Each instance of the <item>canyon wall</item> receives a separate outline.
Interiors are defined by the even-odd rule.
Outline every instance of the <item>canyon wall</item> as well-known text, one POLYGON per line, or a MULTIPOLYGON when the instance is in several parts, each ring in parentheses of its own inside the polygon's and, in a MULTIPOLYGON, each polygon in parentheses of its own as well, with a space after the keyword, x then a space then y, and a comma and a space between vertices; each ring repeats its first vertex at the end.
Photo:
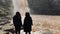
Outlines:
POLYGON ((39 14, 52 15, 60 15, 60 1, 58 0, 28 0, 28 4, 30 9, 30 12, 33 14, 39 14))

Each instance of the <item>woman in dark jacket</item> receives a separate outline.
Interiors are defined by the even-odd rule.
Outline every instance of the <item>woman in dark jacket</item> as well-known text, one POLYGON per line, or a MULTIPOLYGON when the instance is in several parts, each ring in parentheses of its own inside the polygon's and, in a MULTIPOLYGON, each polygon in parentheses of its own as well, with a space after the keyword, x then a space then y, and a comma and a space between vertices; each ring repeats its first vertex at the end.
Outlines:
POLYGON ((27 34, 27 33, 31 34, 32 26, 32 19, 29 13, 27 11, 25 16, 24 23, 24 32, 27 34))
POLYGON ((15 27, 16 33, 16 34, 19 33, 20 34, 21 27, 22 25, 21 16, 19 12, 16 12, 16 14, 13 18, 13 23, 15 27))

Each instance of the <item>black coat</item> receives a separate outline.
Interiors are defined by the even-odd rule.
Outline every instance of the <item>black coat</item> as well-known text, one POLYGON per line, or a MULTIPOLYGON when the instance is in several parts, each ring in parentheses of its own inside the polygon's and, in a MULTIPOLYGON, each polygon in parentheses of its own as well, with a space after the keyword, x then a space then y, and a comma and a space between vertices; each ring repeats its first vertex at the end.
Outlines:
POLYGON ((21 30, 22 22, 20 17, 16 15, 13 17, 13 23, 15 27, 16 30, 21 30))
POLYGON ((32 18, 30 17, 25 17, 24 22, 24 32, 30 32, 32 29, 32 18))

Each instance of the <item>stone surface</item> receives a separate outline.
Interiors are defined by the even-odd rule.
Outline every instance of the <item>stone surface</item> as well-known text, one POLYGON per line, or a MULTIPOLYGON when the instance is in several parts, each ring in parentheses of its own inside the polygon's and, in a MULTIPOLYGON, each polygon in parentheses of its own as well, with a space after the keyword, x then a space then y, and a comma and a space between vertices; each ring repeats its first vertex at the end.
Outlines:
MULTIPOLYGON (((12 16, 13 12, 13 5, 12 0, 0 0, 0 23, 3 22, 4 23, 9 21, 7 20, 10 20, 12 16)), ((3 25, 5 24, 0 24, 3 25)))
MULTIPOLYGON (((49 34, 47 33, 52 34, 60 34, 60 16, 54 16, 42 15, 31 15, 33 20, 32 32, 30 33, 35 34, 49 34)), ((15 31, 13 24, 13 21, 11 20, 10 19, 11 23, 8 23, 3 26, 1 25, 2 30, 1 28, 0 33, 5 34, 6 33, 13 34, 11 33, 15 31)), ((23 30, 21 30, 21 34, 25 34, 23 30)), ((24 18, 24 16, 22 16, 22 21, 24 18)))
POLYGON ((52 15, 60 15, 60 1, 56 0, 28 0, 28 4, 30 9, 30 12, 33 14, 39 14, 52 15))

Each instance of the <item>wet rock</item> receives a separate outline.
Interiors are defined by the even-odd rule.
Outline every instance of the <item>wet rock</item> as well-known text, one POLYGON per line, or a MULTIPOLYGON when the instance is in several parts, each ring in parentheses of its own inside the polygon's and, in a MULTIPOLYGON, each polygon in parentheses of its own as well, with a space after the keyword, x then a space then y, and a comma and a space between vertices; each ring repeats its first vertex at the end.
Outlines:
POLYGON ((7 29, 3 31, 6 31, 8 34, 9 32, 13 34, 15 33, 15 30, 13 29, 7 29))

